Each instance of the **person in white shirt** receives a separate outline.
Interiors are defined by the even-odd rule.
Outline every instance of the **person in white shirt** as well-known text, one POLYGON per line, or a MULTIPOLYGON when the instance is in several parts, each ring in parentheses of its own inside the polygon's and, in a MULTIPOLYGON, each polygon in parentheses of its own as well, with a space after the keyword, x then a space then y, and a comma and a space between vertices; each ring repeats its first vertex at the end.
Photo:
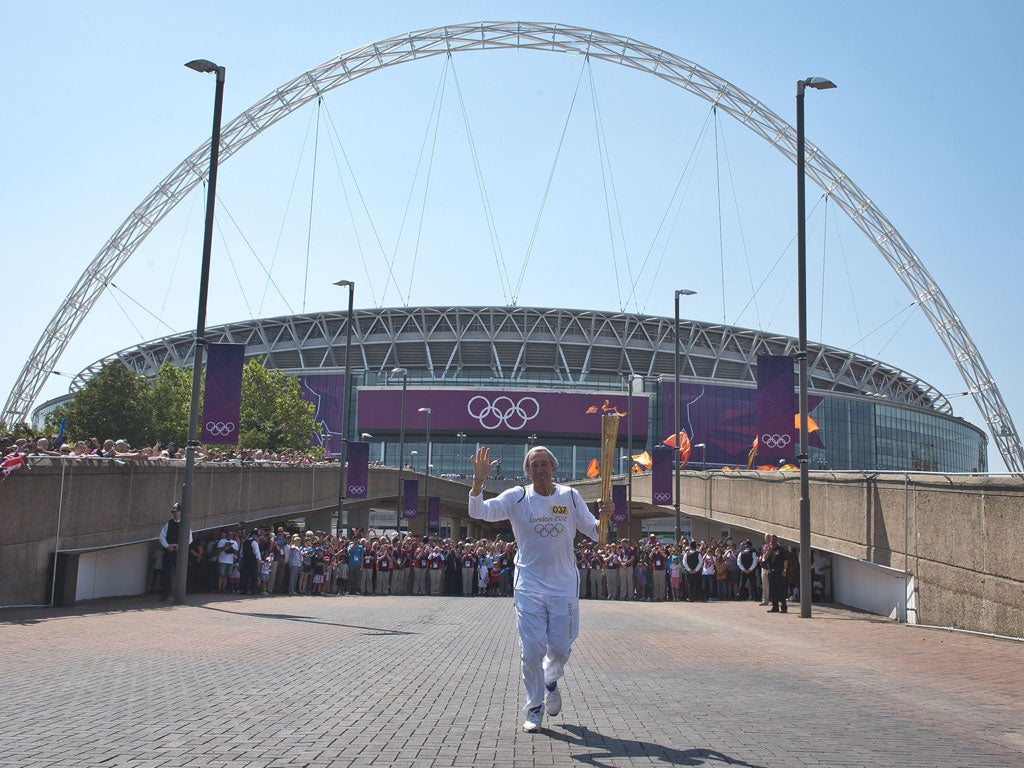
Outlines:
MULTIPOLYGON (((481 497, 484 483, 498 462, 490 460, 490 448, 479 448, 471 460, 474 472, 468 507, 470 517, 491 522, 510 520, 516 543, 514 596, 522 659, 522 675, 527 697, 523 730, 531 734, 539 730, 544 714, 555 715, 561 711, 561 695, 557 685, 579 629, 579 580, 574 551, 574 539, 577 531, 592 540, 598 540, 597 521, 576 489, 554 484, 553 477, 559 463, 549 449, 539 445, 528 452, 523 463, 524 472, 533 485, 514 487, 486 501, 481 497)), ((610 500, 600 502, 601 513, 610 515, 615 507, 610 500)))

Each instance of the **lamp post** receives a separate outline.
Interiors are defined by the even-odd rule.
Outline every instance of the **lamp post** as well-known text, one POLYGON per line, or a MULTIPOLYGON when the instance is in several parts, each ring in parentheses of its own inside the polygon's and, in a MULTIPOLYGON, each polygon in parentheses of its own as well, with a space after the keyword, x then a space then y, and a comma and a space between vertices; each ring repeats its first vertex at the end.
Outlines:
POLYGON ((797 180, 798 299, 799 329, 799 346, 797 355, 799 367, 798 379, 799 397, 799 453, 797 457, 800 469, 800 491, 799 514, 800 577, 799 582, 801 618, 811 618, 811 596, 812 584, 810 554, 810 509, 808 463, 809 459, 808 436, 808 395, 806 261, 805 200, 804 90, 808 87, 821 90, 836 88, 835 84, 826 78, 810 77, 796 82, 797 180))
POLYGON ((691 447, 696 448, 700 448, 702 453, 702 471, 706 471, 706 443, 699 443, 691 447))
POLYGON ((632 374, 627 378, 628 394, 627 417, 627 455, 629 459, 627 463, 627 504, 626 527, 629 522, 629 517, 632 511, 632 489, 633 475, 632 452, 633 448, 632 444, 633 430, 632 423, 633 397, 634 391, 637 386, 643 387, 643 377, 636 374, 632 374))
POLYGON ((221 124, 225 68, 203 58, 187 62, 185 66, 197 72, 215 74, 216 80, 207 192, 207 198, 199 293, 188 431, 186 447, 182 494, 182 510, 179 529, 179 542, 176 561, 175 604, 183 604, 185 600, 189 551, 189 537, 193 505, 195 451, 198 445, 199 398, 205 338, 205 325, 211 256, 221 124))
POLYGON ((413 450, 410 453, 410 461, 413 472, 417 471, 415 463, 418 452, 419 451, 413 450))
POLYGON ((426 455, 425 464, 424 495, 423 493, 424 503, 425 529, 429 532, 428 488, 431 466, 431 437, 430 433, 431 421, 431 408, 427 407, 420 407, 417 412, 426 414, 426 455))
POLYGON ((458 466, 460 477, 463 473, 464 463, 464 456, 462 452, 464 448, 464 441, 467 436, 465 432, 459 431, 456 435, 459 442, 459 459, 458 466))
POLYGON ((398 457, 398 476, 396 496, 396 530, 401 530, 402 504, 402 479, 404 458, 405 436, 405 410, 408 374, 407 369, 400 367, 392 368, 391 376, 402 375, 402 392, 400 410, 400 443, 398 457))
POLYGON ((339 459, 339 493, 337 515, 335 530, 336 535, 341 530, 346 493, 346 482, 348 451, 348 437, 350 433, 350 423, 351 410, 350 406, 351 376, 350 358, 353 318, 354 282, 347 280, 341 280, 334 283, 337 287, 348 287, 348 298, 344 371, 342 443, 339 459))
POLYGON ((680 360, 679 337, 679 296, 695 295, 696 291, 688 289, 677 289, 674 293, 675 322, 674 327, 674 381, 673 406, 674 422, 675 456, 674 464, 675 474, 674 504, 675 508, 675 542, 678 546, 681 533, 680 488, 679 435, 681 429, 679 401, 680 397, 680 360))

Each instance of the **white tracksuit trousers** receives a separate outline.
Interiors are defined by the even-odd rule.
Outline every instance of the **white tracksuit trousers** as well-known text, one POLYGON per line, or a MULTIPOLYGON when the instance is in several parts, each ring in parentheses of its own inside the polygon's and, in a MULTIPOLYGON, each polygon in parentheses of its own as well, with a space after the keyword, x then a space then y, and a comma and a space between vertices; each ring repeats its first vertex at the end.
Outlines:
POLYGON ((544 703, 545 684, 556 682, 564 675, 564 666, 570 657, 572 644, 579 633, 579 601, 577 596, 550 596, 527 592, 517 589, 514 596, 521 649, 522 675, 527 698, 523 713, 544 703))

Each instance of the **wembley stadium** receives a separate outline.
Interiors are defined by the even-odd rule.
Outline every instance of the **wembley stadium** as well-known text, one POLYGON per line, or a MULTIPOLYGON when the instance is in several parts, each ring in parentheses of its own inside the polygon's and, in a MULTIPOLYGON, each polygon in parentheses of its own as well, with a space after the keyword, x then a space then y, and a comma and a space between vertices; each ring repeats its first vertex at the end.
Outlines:
MULTIPOLYGON (((550 446, 560 463, 559 476, 579 479, 599 452, 600 424, 593 412, 613 408, 627 415, 620 436, 618 471, 625 471, 629 456, 658 445, 675 430, 675 347, 674 318, 616 312, 546 308, 461 306, 360 309, 353 312, 350 354, 351 439, 370 443, 370 459, 396 466, 400 451, 406 464, 425 470, 429 432, 431 474, 458 475, 469 473, 468 454, 475 445, 489 445, 507 477, 519 476, 524 450, 534 443, 550 446)), ((832 470, 969 472, 987 471, 987 436, 980 428, 952 414, 950 403, 935 387, 889 364, 833 347, 809 344, 810 413, 817 429, 812 435, 809 467, 832 470)), ((743 328, 681 319, 678 329, 680 424, 692 443, 691 468, 745 467, 757 421, 757 356, 796 354, 795 338, 743 328)), ((346 311, 300 314, 221 325, 207 329, 207 342, 244 344, 246 359, 260 357, 266 366, 300 378, 304 396, 315 403, 323 431, 312 439, 334 454, 341 446, 347 315, 346 311)), ((165 362, 184 368, 194 359, 193 332, 161 337, 106 357, 80 373, 71 391, 115 359, 139 374, 152 376, 165 362)))

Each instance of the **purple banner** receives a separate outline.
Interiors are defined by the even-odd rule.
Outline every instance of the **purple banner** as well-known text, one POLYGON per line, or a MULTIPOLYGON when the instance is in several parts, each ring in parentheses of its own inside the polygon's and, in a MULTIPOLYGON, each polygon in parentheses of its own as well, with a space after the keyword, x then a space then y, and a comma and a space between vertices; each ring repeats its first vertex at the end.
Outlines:
POLYGON ((241 389, 245 344, 208 344, 202 424, 201 442, 209 444, 238 444, 241 398, 241 389))
POLYGON ((369 442, 349 442, 347 453, 346 485, 348 498, 361 499, 367 499, 369 451, 369 442))
POLYGON ((343 430, 345 378, 343 374, 317 374, 299 376, 302 398, 315 405, 314 421, 321 423, 321 431, 312 436, 311 445, 323 447, 327 455, 337 457, 341 455, 343 430))
POLYGON ((418 479, 403 479, 402 515, 404 519, 415 519, 418 514, 418 479))
MULTIPOLYGON (((431 408, 431 429, 437 433, 453 435, 461 431, 474 438, 485 438, 496 433, 536 434, 541 441, 545 436, 570 437, 598 437, 601 431, 601 414, 612 412, 625 414, 632 408, 631 424, 634 444, 645 444, 647 436, 649 396, 615 392, 584 394, 541 391, 524 391, 437 389, 418 389, 407 390, 404 422, 407 431, 419 429, 424 422, 419 408, 431 408)), ((380 389, 360 388, 358 395, 358 429, 376 434, 398 434, 402 423, 401 387, 380 389)), ((620 420, 619 440, 624 444, 627 438, 627 417, 620 420)))
POLYGON ((431 496, 428 500, 428 515, 427 526, 429 530, 440 531, 440 497, 436 496, 431 496))
POLYGON ((623 485, 612 485, 612 498, 615 505, 615 510, 611 516, 610 521, 612 525, 619 526, 628 524, 627 486, 623 485))
POLYGON ((673 499, 672 484, 673 459, 676 454, 675 449, 658 446, 651 451, 652 459, 652 502, 656 505, 670 505, 673 499))
MULTIPOLYGON (((757 390, 748 387, 680 382, 680 427, 688 435, 693 445, 704 443, 706 447, 706 459, 709 466, 744 466, 752 441, 757 432, 757 390)), ((674 382, 662 382, 661 437, 666 438, 672 434, 674 427, 674 382)), ((819 431, 810 434, 810 446, 825 448, 819 431)), ((819 394, 808 398, 812 417, 815 409, 823 400, 819 394)), ((696 449, 691 460, 695 460, 701 449, 696 449)))
POLYGON ((793 357, 788 356, 759 355, 757 359, 757 398, 758 420, 757 425, 758 455, 763 458, 789 457, 795 455, 798 450, 798 431, 795 425, 795 415, 798 407, 794 387, 793 357))

